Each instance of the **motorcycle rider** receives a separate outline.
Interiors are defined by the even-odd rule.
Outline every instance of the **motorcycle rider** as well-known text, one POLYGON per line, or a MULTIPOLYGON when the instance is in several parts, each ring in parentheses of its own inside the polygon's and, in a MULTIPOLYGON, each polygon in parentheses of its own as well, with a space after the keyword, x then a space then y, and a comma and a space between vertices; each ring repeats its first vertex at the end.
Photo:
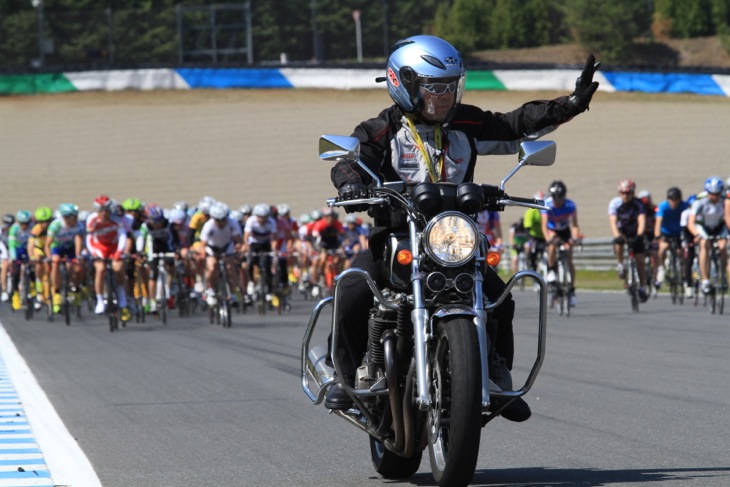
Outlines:
MULTIPOLYGON (((396 42, 388 59, 385 79, 390 96, 395 104, 355 128, 354 134, 360 141, 360 160, 385 181, 405 181, 409 182, 446 181, 457 183, 472 181, 477 155, 518 153, 520 140, 545 134, 586 110, 598 85, 592 78, 599 65, 590 55, 572 94, 547 101, 532 101, 509 113, 495 113, 461 103, 465 82, 465 72, 460 53, 446 41, 435 36, 419 35, 396 42)), ((347 279, 342 282, 343 290, 337 318, 343 326, 336 348, 343 375, 327 391, 325 407, 341 410, 349 408, 352 402, 339 381, 352 381, 358 363, 350 363, 348 350, 364 355, 367 347, 368 313, 374 297, 363 279, 347 279)), ((406 220, 385 210, 373 208, 369 214, 375 219, 368 249, 358 254, 352 265, 368 272, 377 284, 380 280, 380 264, 384 241, 389 229, 403 226, 406 220)), ((373 180, 353 161, 341 160, 333 168, 330 176, 342 200, 361 198, 373 180)), ((494 312, 499 330, 495 345, 507 368, 511 370, 514 351, 512 327, 514 301, 509 297, 494 312)), ((514 400, 501 414, 512 421, 525 421, 531 414, 529 407, 522 399, 514 400)), ((503 292, 505 285, 492 269, 486 268, 485 293, 492 302, 503 292)), ((344 206, 347 212, 366 211, 367 205, 344 206)))

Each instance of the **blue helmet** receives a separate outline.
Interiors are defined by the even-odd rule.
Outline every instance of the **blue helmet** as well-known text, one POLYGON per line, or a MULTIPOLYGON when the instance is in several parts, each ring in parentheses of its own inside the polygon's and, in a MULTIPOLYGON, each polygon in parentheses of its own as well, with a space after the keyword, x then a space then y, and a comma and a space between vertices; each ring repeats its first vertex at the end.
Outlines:
POLYGON ((448 120, 456 107, 461 101, 464 89, 465 71, 460 53, 448 42, 438 37, 426 35, 418 35, 398 41, 393 47, 387 62, 386 79, 389 93, 394 102, 406 112, 415 112, 422 114, 424 109, 423 90, 436 94, 457 92, 451 109, 443 121, 448 120))
POLYGON ((721 178, 716 176, 712 176, 707 179, 704 184, 704 188, 708 193, 713 194, 721 194, 724 188, 724 184, 721 178))

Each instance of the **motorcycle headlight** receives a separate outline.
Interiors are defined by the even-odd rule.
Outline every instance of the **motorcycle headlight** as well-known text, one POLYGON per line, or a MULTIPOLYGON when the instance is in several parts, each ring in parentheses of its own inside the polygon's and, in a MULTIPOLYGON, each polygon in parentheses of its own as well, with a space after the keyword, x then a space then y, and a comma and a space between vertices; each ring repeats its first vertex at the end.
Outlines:
POLYGON ((476 254, 478 243, 478 228, 474 222, 461 213, 455 212, 447 212, 439 215, 429 222, 424 232, 424 247, 427 255, 437 263, 447 267, 454 267, 462 265, 470 260, 476 254))

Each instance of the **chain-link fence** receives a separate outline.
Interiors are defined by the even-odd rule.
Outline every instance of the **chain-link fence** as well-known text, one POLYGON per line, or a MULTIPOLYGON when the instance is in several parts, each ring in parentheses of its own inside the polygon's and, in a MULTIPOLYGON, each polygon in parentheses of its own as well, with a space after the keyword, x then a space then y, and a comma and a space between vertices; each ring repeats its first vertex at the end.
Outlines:
POLYGON ((90 11, 44 11, 41 2, 35 11, 27 10, 0 17, 0 69, 11 71, 98 69, 182 65, 191 63, 204 65, 249 64, 253 63, 250 11, 250 3, 198 6, 178 6, 166 9, 115 9, 109 8, 90 11))

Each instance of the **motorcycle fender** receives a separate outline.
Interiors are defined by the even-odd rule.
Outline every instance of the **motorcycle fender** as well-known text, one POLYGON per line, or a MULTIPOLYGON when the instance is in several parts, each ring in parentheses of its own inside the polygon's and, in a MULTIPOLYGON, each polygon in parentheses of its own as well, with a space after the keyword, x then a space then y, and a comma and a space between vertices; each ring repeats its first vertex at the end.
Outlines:
POLYGON ((459 315, 471 318, 475 318, 479 319, 480 317, 476 310, 470 307, 463 305, 454 304, 452 305, 446 305, 439 308, 431 315, 431 324, 436 320, 452 316, 459 316, 459 315))

